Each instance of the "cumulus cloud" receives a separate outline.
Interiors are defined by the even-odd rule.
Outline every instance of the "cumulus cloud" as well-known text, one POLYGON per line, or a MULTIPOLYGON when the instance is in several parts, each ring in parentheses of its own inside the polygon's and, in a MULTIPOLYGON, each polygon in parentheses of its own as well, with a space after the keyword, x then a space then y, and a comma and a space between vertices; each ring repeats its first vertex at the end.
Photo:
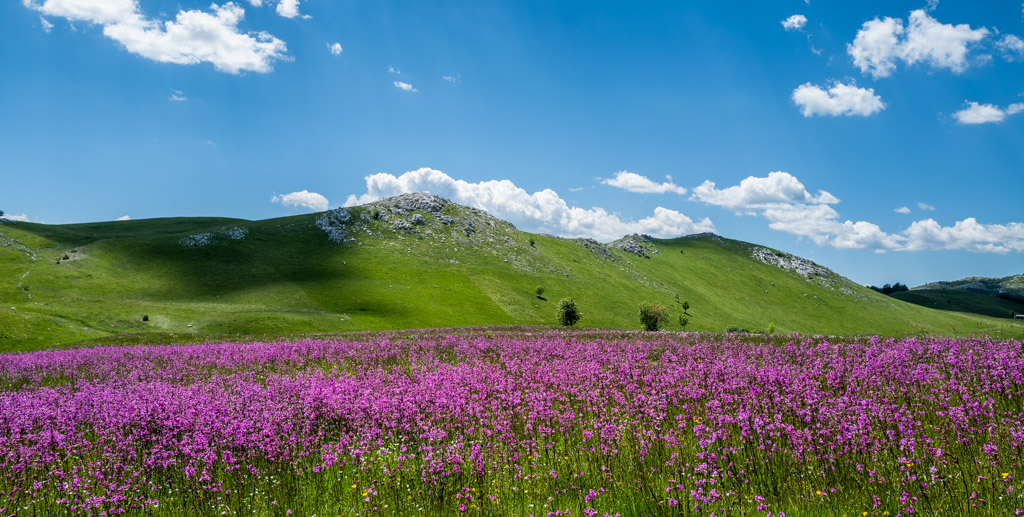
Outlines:
POLYGON ((780 22, 786 31, 802 30, 807 22, 807 17, 801 14, 795 14, 780 22))
POLYGON ((319 193, 304 190, 282 195, 276 195, 272 197, 271 202, 280 203, 286 207, 297 208, 306 208, 315 212, 324 211, 329 208, 329 203, 327 198, 319 193))
POLYGON ((901 206, 901 207, 895 209, 894 212, 901 214, 907 214, 911 213, 911 209, 909 207, 905 206, 901 206))
POLYGON ((131 219, 130 215, 125 215, 123 216, 119 217, 114 221, 130 221, 131 219))
POLYGON ((799 106, 804 117, 821 116, 868 116, 885 109, 885 105, 882 101, 880 96, 874 93, 874 89, 868 88, 859 88, 854 83, 846 84, 835 80, 827 90, 807 82, 793 90, 792 99, 795 104, 799 106))
POLYGON ((922 9, 911 11, 906 27, 901 19, 886 17, 882 19, 876 18, 864 23, 852 43, 847 45, 848 53, 862 73, 869 73, 875 78, 891 76, 900 60, 909 65, 924 63, 936 68, 944 68, 960 74, 968 68, 968 55, 971 47, 986 38, 992 32, 984 27, 973 29, 967 24, 952 25, 939 22, 922 9))
POLYGON ((176 102, 184 102, 188 100, 184 95, 182 91, 178 90, 171 90, 171 94, 168 100, 176 102))
POLYGON ((408 92, 418 92, 418 89, 414 88, 410 83, 399 81, 394 81, 393 83, 395 87, 408 92))
POLYGON ((1011 104, 1004 109, 992 104, 981 104, 971 101, 966 101, 966 107, 952 114, 959 124, 974 125, 989 123, 998 123, 1004 121, 1007 117, 1024 111, 1024 103, 1019 103, 1011 104))
POLYGON ((211 4, 209 12, 197 10, 179 10, 174 20, 160 21, 148 18, 142 13, 136 0, 22 0, 24 5, 47 16, 64 18, 72 22, 80 21, 100 25, 105 36, 119 43, 131 53, 160 62, 187 65, 210 63, 219 71, 235 74, 245 71, 264 73, 271 71, 274 60, 287 59, 285 43, 266 32, 240 33, 238 25, 244 18, 244 8, 232 2, 221 5, 211 4))
POLYGON ((531 194, 508 180, 495 180, 473 183, 455 179, 442 172, 427 167, 396 176, 385 173, 374 174, 366 177, 366 194, 348 196, 345 206, 354 206, 405 193, 426 192, 447 197, 455 202, 487 211, 495 216, 532 231, 540 231, 568 237, 587 237, 608 241, 633 233, 644 233, 657 237, 674 237, 686 234, 716 231, 714 226, 708 218, 696 221, 677 211, 657 206, 651 216, 637 220, 624 220, 600 207, 586 209, 568 205, 554 190, 546 189, 531 194))
MULTIPOLYGON (((877 251, 965 250, 976 252, 1005 253, 1012 251, 1024 252, 1024 223, 981 224, 971 217, 957 222, 952 226, 944 227, 932 219, 915 222, 901 232, 891 233, 884 231, 876 224, 865 221, 842 221, 833 206, 840 202, 832 194, 819 190, 817 195, 813 195, 793 176, 785 172, 772 172, 766 177, 748 177, 737 185, 722 189, 717 188, 714 182, 707 181, 693 189, 693 199, 732 210, 739 214, 760 216, 768 220, 770 228, 810 239, 818 245, 849 249, 869 249, 877 251)), ((897 213, 910 213, 909 207, 899 207, 897 213)), ((923 203, 917 203, 922 210, 935 209, 923 203)))
POLYGON ((686 189, 673 183, 670 176, 666 176, 668 181, 660 183, 655 182, 645 176, 627 171, 618 171, 613 178, 601 180, 601 183, 636 193, 657 193, 661 194, 670 192, 682 195, 686 193, 686 189))
POLYGON ((329 51, 331 55, 336 55, 334 56, 340 55, 343 51, 342 46, 337 42, 327 45, 329 51))
POLYGON ((1024 40, 1017 36, 1010 34, 1002 35, 1002 38, 997 41, 996 47, 1004 57, 1009 61, 1024 60, 1024 40))
POLYGON ((0 219, 3 219, 11 221, 26 222, 30 222, 29 217, 25 213, 19 214, 14 214, 6 213, 2 216, 0 216, 0 219))
POLYGON ((299 0, 280 0, 276 8, 276 12, 281 16, 287 18, 294 18, 299 16, 299 0))

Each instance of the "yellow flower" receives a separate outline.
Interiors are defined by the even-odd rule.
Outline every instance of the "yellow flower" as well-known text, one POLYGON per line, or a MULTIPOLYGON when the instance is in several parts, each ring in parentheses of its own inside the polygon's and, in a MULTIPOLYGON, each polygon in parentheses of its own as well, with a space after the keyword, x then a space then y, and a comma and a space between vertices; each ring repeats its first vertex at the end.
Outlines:
POLYGON ((868 515, 868 512, 864 511, 863 513, 862 511, 862 516, 866 516, 865 517, 868 515))
POLYGON ((351 487, 352 489, 356 489, 357 488, 357 484, 352 484, 351 487))
POLYGON ((1001 473, 1002 478, 1004 479, 1008 477, 1010 475, 1007 473, 1001 473))
POLYGON ((819 490, 820 491, 816 491, 816 494, 819 496, 823 495, 821 494, 823 493, 819 490))
POLYGON ((364 497, 366 497, 368 494, 368 492, 363 492, 362 495, 364 497))

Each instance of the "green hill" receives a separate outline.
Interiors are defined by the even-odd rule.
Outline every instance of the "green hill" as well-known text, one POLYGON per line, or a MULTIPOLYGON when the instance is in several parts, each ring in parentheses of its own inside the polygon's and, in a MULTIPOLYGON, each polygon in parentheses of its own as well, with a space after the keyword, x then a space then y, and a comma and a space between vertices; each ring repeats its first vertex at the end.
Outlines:
POLYGON ((989 296, 995 296, 1001 294, 1009 294, 1024 298, 1024 274, 1000 278, 978 277, 970 277, 954 281, 943 281, 926 284, 916 288, 924 290, 953 289, 989 296))
POLYGON ((979 294, 957 289, 914 289, 914 290, 892 293, 890 296, 903 301, 941 310, 975 313, 998 318, 1009 318, 1011 313, 1024 314, 1024 305, 992 296, 979 294))
POLYGON ((778 332, 800 331, 825 334, 1019 332, 1019 328, 993 318, 928 309, 873 292, 809 261, 762 247, 706 234, 665 240, 630 236, 610 244, 524 233, 486 213, 423 194, 412 194, 348 209, 259 221, 212 218, 182 218, 62 225, 5 222, 0 228, 0 350, 11 351, 87 342, 128 342, 202 339, 208 337, 258 336, 404 328, 553 323, 557 299, 572 296, 583 310, 583 326, 638 328, 636 306, 645 299, 668 305, 675 319, 684 300, 691 304, 688 330, 720 331, 733 326, 761 332, 774 322, 778 332), (535 295, 538 286, 545 287, 544 300, 535 295))

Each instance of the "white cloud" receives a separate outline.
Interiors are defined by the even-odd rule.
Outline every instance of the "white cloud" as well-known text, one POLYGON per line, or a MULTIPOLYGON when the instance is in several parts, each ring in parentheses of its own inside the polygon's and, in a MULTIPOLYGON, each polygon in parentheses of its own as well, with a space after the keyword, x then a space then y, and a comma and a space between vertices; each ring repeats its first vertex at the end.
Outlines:
POLYGON ((262 4, 262 0, 248 0, 248 3, 254 7, 262 7, 263 3, 262 4))
POLYGON ((799 14, 795 14, 780 22, 786 31, 802 30, 806 24, 807 20, 806 16, 799 14))
POLYGON ((397 68, 390 65, 389 64, 388 71, 389 73, 394 74, 400 75, 401 73, 400 69, 397 68))
POLYGON ((129 52, 160 62, 187 65, 209 62, 218 70, 234 74, 244 71, 269 72, 275 60, 287 59, 285 43, 266 32, 240 33, 238 27, 245 13, 241 6, 230 2, 223 5, 211 4, 210 12, 195 10, 179 10, 174 20, 160 21, 147 18, 141 11, 136 0, 22 0, 25 6, 48 16, 63 17, 72 22, 79 21, 101 25, 105 36, 118 42, 129 52))
POLYGON ((176 102, 183 102, 188 100, 188 98, 184 96, 183 92, 179 90, 171 90, 171 94, 168 100, 176 102))
POLYGON ((0 219, 10 220, 11 221, 26 222, 30 222, 29 217, 25 213, 19 214, 14 214, 6 213, 2 216, 0 216, 0 219))
POLYGON ((682 195, 686 193, 686 189, 677 185, 672 182, 671 177, 667 177, 668 181, 661 183, 657 183, 646 177, 629 171, 618 171, 613 178, 601 180, 601 183, 636 193, 665 193, 670 192, 682 195))
POLYGON ((48 34, 52 31, 54 25, 46 19, 40 14, 39 18, 43 31, 48 34))
POLYGON ((118 221, 130 221, 131 219, 130 215, 125 215, 120 217, 119 217, 115 220, 118 221))
POLYGON ((456 84, 461 82, 461 78, 458 76, 442 75, 442 79, 453 84, 456 84))
POLYGON ((327 44, 328 49, 331 55, 335 55, 335 56, 339 55, 344 51, 340 43, 336 42, 332 44, 327 44))
POLYGON ((410 83, 399 81, 394 81, 394 86, 404 91, 411 92, 418 92, 418 89, 414 88, 410 83))
POLYGON ((793 90, 792 100, 799 106, 804 117, 852 115, 867 116, 885 109, 885 105, 882 101, 880 96, 874 93, 874 89, 856 87, 855 83, 846 84, 836 81, 827 90, 807 82, 793 90))
POLYGON ((1019 103, 1011 104, 1004 109, 992 104, 981 104, 971 101, 967 101, 965 108, 954 113, 953 116, 957 119, 958 123, 968 125, 975 125, 989 123, 998 123, 1004 121, 1007 116, 1014 115, 1024 111, 1024 103, 1019 103))
MULTIPOLYGON (((810 239, 818 245, 849 249, 872 249, 876 251, 964 250, 976 252, 1006 253, 1012 251, 1024 252, 1024 223, 1016 223, 984 225, 971 218, 956 222, 952 227, 944 227, 931 219, 915 222, 899 233, 887 233, 876 224, 865 221, 841 221, 838 213, 832 206, 840 201, 824 190, 813 197, 796 178, 786 172, 772 172, 766 178, 748 177, 735 186, 719 190, 713 182, 707 181, 693 189, 693 199, 732 210, 739 214, 760 216, 768 220, 770 228, 810 239)), ((917 203, 922 210, 935 210, 929 204, 917 203)), ((900 207, 896 213, 910 213, 909 207, 900 207)))
POLYGON ((1002 53, 1003 57, 1010 61, 1024 60, 1024 40, 1017 36, 1010 34, 1006 34, 996 42, 996 48, 1002 53))
POLYGON ((717 189, 715 182, 706 181, 693 189, 692 199, 718 206, 740 213, 752 214, 756 211, 774 209, 781 209, 797 205, 827 205, 839 203, 839 199, 828 192, 819 190, 816 196, 811 194, 797 178, 786 172, 777 171, 769 173, 767 177, 747 177, 737 185, 723 189, 717 189))
POLYGON ((978 223, 975 218, 969 218, 956 222, 952 227, 944 227, 932 219, 914 222, 903 234, 906 238, 901 249, 910 251, 927 250, 963 250, 990 253, 1024 252, 1024 223, 993 224, 989 225, 978 223))
POLYGON ((927 5, 926 10, 930 12, 935 10, 938 6, 939 2, 939 0, 927 0, 927 5))
POLYGON ((315 212, 324 211, 329 208, 329 203, 326 197, 318 193, 303 190, 284 195, 276 195, 272 197, 271 202, 280 203, 286 207, 297 208, 306 208, 315 212))
MULTIPOLYGON (((300 16, 299 9, 299 0, 280 0, 276 8, 276 12, 281 16, 287 18, 294 18, 300 16)), ((304 16, 304 18, 308 18, 308 16, 304 16)))
POLYGON ((909 207, 905 206, 901 206, 901 207, 895 209, 894 212, 901 214, 907 214, 911 213, 911 209, 909 207))
POLYGON ((682 213, 658 206, 651 216, 637 220, 624 220, 600 207, 586 209, 569 205, 551 188, 529 194, 508 180, 496 180, 473 183, 455 179, 440 171, 423 168, 396 176, 385 173, 374 174, 366 177, 367 193, 348 197, 345 206, 354 206, 405 193, 416 192, 428 192, 446 197, 458 203, 485 210, 495 216, 509 221, 531 231, 540 231, 568 237, 587 237, 608 241, 633 233, 644 233, 657 237, 674 237, 686 234, 715 231, 714 225, 706 218, 696 222, 682 213))
POLYGON ((897 61, 902 61, 906 64, 926 63, 935 68, 945 68, 960 74, 968 68, 968 54, 971 46, 981 41, 989 35, 990 31, 984 27, 973 29, 967 24, 954 25, 940 23, 922 9, 911 11, 906 28, 901 19, 886 17, 882 19, 876 18, 864 23, 852 43, 847 45, 848 53, 862 73, 869 73, 876 78, 889 76, 896 69, 897 61))
POLYGON ((922 211, 935 211, 936 209, 935 207, 929 204, 922 202, 918 202, 917 204, 918 208, 922 211))

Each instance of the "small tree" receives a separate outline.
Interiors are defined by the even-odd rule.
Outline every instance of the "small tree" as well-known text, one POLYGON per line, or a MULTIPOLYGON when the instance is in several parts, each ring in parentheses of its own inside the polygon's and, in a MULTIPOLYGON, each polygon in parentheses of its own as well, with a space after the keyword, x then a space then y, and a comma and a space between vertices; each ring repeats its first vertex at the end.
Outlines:
POLYGON ((658 303, 645 301, 640 304, 639 309, 639 315, 641 323, 646 330, 651 331, 656 331, 668 321, 670 317, 667 309, 662 305, 658 303))
POLYGON ((572 298, 564 298, 559 301, 556 314, 560 324, 566 326, 573 326, 583 317, 575 302, 572 298))
POLYGON ((532 237, 530 237, 528 242, 531 247, 535 247, 535 243, 536 243, 535 239, 532 237))
POLYGON ((683 329, 685 330, 686 327, 689 322, 689 318, 681 314, 678 318, 678 322, 683 329))
POLYGON ((688 314, 688 310, 690 307, 690 305, 688 301, 683 301, 682 306, 684 314, 688 314))
POLYGON ((545 287, 539 286, 535 289, 536 297, 543 300, 543 295, 545 291, 545 287))

